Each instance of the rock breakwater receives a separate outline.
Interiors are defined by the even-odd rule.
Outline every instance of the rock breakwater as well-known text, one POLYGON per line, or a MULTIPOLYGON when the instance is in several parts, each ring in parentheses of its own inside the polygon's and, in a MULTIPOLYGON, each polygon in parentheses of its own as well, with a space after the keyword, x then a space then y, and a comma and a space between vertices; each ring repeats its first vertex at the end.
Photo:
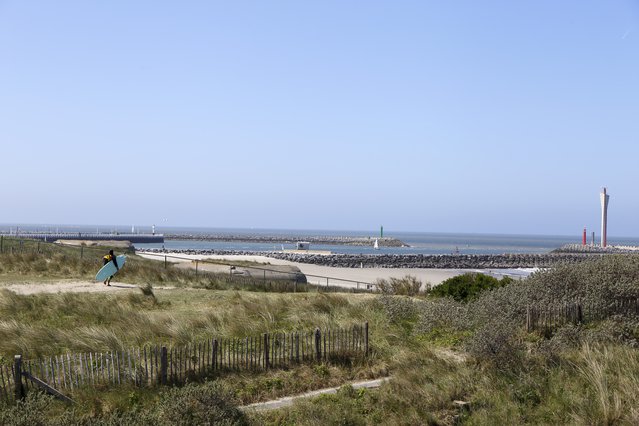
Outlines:
POLYGON ((380 247, 408 247, 410 246, 398 239, 390 237, 379 238, 365 237, 335 236, 283 235, 253 235, 211 234, 167 234, 164 236, 166 240, 185 240, 208 241, 237 242, 272 243, 281 244, 294 244, 299 241, 306 241, 314 244, 337 245, 362 246, 373 246, 375 239, 380 247))
MULTIPOLYGON (((602 254, 578 253, 519 254, 481 255, 426 255, 416 254, 394 255, 390 254, 370 255, 352 255, 342 254, 320 255, 274 252, 237 251, 221 250, 175 250, 171 253, 195 255, 259 255, 287 261, 325 266, 353 268, 418 268, 441 269, 493 269, 549 267, 559 263, 575 263, 598 257, 602 254)), ((157 250, 148 250, 157 253, 167 253, 167 251, 157 250)))
POLYGON ((491 255, 422 255, 418 254, 410 255, 328 255, 324 256, 275 253, 271 253, 267 256, 290 261, 328 266, 357 268, 362 267, 393 268, 463 269, 490 269, 550 267, 558 263, 577 263, 588 259, 593 256, 581 254, 513 254, 491 255))
POLYGON ((594 245, 571 244, 567 244, 557 249, 553 250, 553 253, 589 253, 612 254, 622 254, 639 253, 639 246, 611 246, 603 247, 594 245))

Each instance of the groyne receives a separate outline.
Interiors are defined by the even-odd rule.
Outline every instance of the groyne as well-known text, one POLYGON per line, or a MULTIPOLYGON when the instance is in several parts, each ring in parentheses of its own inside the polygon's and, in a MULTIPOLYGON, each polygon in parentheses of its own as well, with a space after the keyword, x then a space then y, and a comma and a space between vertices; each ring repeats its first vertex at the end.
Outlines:
MULTIPOLYGON (((209 250, 171 250, 172 253, 199 255, 259 255, 287 261, 325 266, 353 268, 418 268, 441 269, 495 269, 518 268, 546 268, 561 263, 576 263, 599 257, 602 254, 572 253, 473 255, 428 255, 416 254, 394 255, 390 254, 370 255, 359 255, 337 254, 323 255, 288 253, 267 251, 261 252, 249 251, 209 250)), ((169 252, 161 250, 145 250, 152 252, 160 253, 169 252)))
POLYGON ((207 241, 238 242, 270 243, 281 244, 293 244, 300 241, 310 242, 312 244, 337 245, 362 246, 373 246, 375 239, 380 247, 410 247, 405 243, 398 239, 390 237, 377 238, 373 237, 330 236, 294 235, 268 235, 214 234, 165 234, 165 240, 184 240, 207 241))

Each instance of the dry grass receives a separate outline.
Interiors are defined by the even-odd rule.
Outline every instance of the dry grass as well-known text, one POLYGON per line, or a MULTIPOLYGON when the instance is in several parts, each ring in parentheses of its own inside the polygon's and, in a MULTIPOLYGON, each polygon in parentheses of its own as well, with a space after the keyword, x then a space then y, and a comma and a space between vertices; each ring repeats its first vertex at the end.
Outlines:
POLYGON ((311 293, 289 295, 231 291, 211 291, 200 289, 180 289, 154 292, 146 288, 138 294, 53 294, 19 295, 6 290, 0 291, 0 355, 9 356, 19 353, 24 355, 57 354, 62 352, 116 350, 152 342, 157 343, 180 344, 207 337, 253 336, 265 332, 332 327, 366 321, 373 313, 372 296, 311 293))
MULTIPOLYGON (((605 323, 560 330, 550 339, 523 331, 522 309, 527 303, 578 298, 601 304, 613 294, 637 295, 638 260, 615 257, 586 265, 565 266, 492 291, 467 304, 393 296, 302 293, 284 294, 186 288, 162 292, 147 286, 137 294, 68 294, 21 296, 5 291, 0 293, 0 354, 7 357, 19 352, 26 354, 52 354, 67 351, 119 349, 151 342, 183 343, 207 336, 243 336, 275 331, 343 326, 368 320, 371 332, 371 355, 366 362, 349 365, 316 365, 252 374, 231 374, 215 380, 231 391, 233 403, 245 403, 288 395, 352 380, 390 374, 395 379, 375 391, 356 391, 346 386, 336 395, 301 402, 288 409, 250 416, 254 424, 442 424, 639 424, 639 355, 633 345, 637 321, 626 317, 611 320, 613 333, 626 332, 624 339, 611 338, 605 323), (450 348, 475 347, 472 357, 457 356, 450 348), (457 400, 468 402, 462 409, 457 400), (606 339, 589 337, 606 334, 606 339)), ((89 418, 85 424, 114 424, 143 419, 137 416, 164 400, 155 391, 132 389, 87 395, 76 410, 89 418)), ((157 264, 131 263, 130 273, 143 285, 181 279, 180 272, 157 270, 157 264)), ((34 274, 45 266, 35 258, 13 258, 13 273, 27 267, 34 274)), ((179 396, 184 403, 199 393, 195 386, 179 396)), ((184 285, 206 287, 205 283, 184 277, 184 285)), ((58 405, 47 414, 56 417, 62 410, 58 405)), ((192 414, 198 416, 207 409, 198 405, 192 414)), ((81 273, 81 264, 69 267, 72 273, 81 273)), ((414 285, 408 285, 404 290, 412 292, 414 285)))
POLYGON ((586 424, 639 424, 639 354, 635 349, 615 346, 592 346, 586 343, 580 350, 574 363, 575 368, 585 383, 586 398, 576 399, 572 417, 576 422, 586 424))

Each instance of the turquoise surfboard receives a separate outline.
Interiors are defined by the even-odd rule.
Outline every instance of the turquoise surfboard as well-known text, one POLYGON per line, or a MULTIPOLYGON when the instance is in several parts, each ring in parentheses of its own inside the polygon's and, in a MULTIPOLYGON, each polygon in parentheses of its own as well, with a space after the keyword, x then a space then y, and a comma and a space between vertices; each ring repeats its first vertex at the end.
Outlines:
MULTIPOLYGON (((100 269, 96 275, 95 280, 98 281, 104 281, 112 275, 116 274, 118 270, 112 260, 105 265, 100 269)), ((126 259, 126 255, 120 255, 116 257, 118 266, 120 269, 124 266, 126 259)))

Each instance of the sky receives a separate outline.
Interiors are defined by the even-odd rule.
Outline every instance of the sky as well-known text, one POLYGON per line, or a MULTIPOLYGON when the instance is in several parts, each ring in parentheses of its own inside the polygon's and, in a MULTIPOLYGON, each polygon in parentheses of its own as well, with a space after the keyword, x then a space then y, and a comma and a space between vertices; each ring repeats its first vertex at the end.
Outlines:
POLYGON ((381 226, 398 231, 581 235, 584 226, 598 232, 600 218, 599 191, 606 185, 610 197, 608 233, 617 236, 639 236, 639 167, 639 0, 444 1, 116 1, 60 1, 0 0, 0 177, 2 181, 0 223, 117 224, 299 229, 376 230, 381 226))

